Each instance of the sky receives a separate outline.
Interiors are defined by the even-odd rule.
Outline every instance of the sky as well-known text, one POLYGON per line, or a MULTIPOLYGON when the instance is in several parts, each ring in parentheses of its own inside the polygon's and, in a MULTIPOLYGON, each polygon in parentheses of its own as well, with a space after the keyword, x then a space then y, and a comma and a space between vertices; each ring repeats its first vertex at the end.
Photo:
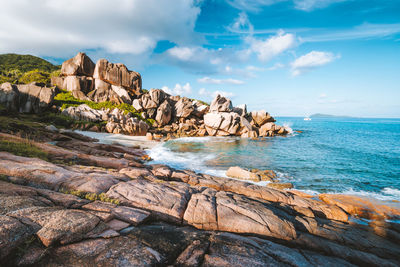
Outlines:
POLYGON ((247 104, 248 110, 265 110, 274 116, 306 116, 315 113, 369 117, 400 117, 400 1, 396 0, 113 0, 0 0, 0 53, 30 54, 42 57, 54 63, 60 64, 80 51, 87 53, 95 62, 101 58, 126 64, 129 69, 141 72, 144 89, 160 88, 170 93, 210 101, 219 93, 231 99, 234 105, 247 104))

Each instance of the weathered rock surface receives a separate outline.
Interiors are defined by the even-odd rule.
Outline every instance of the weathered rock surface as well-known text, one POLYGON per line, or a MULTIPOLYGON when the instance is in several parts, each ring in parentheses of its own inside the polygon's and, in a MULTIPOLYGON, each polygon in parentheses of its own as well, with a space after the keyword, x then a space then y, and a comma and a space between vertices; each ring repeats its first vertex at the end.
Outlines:
POLYGON ((168 102, 169 101, 165 101, 158 107, 157 112, 155 119, 159 126, 163 126, 167 125, 170 121, 172 116, 172 108, 168 102))
POLYGON ((41 85, 34 82, 29 84, 25 84, 13 85, 9 83, 5 83, 1 84, 0 89, 0 104, 4 105, 8 110, 13 111, 17 111, 23 113, 38 113, 44 110, 49 107, 53 100, 55 95, 55 89, 53 88, 44 87, 41 85))
MULTIPOLYGON (((348 214, 334 204, 329 204, 293 193, 260 186, 241 181, 184 171, 175 170, 164 165, 152 165, 121 168, 120 171, 103 169, 92 166, 62 166, 39 160, 15 156, 0 151, 0 173, 5 180, 25 184, 25 186, 0 181, 0 262, 7 266, 29 264, 41 266, 84 266, 93 264, 126 266, 137 265, 218 266, 353 266, 398 266, 400 250, 400 227, 396 223, 379 220, 363 225, 347 220, 348 214), (92 202, 73 196, 54 192, 55 188, 62 187, 81 190, 78 186, 84 183, 96 193, 107 192, 101 199, 106 196, 120 200, 119 205, 97 201, 92 202), (24 243, 25 250, 18 249, 24 243)), ((92 144, 82 146, 85 153, 108 155, 107 161, 116 161, 118 153, 129 152, 136 155, 135 150, 109 145, 92 144)), ((79 153, 60 148, 53 148, 53 154, 79 155, 79 153)), ((274 175, 267 171, 251 170, 256 174, 274 175)), ((51 152, 51 145, 40 144, 51 152)), ((83 144, 76 141, 73 147, 83 144)))
POLYGON ((44 265, 47 266, 52 266, 61 264, 71 266, 88 266, 92 264, 106 266, 122 266, 126 267, 131 266, 153 266, 161 264, 164 260, 163 256, 159 253, 141 242, 129 237, 117 237, 110 239, 99 239, 87 240, 77 243, 72 244, 55 249, 50 260, 44 265))
POLYGON ((186 118, 190 116, 194 110, 195 108, 193 105, 192 101, 185 97, 181 98, 180 98, 178 102, 175 105, 175 111, 176 117, 181 118, 186 118))
POLYGON ((237 166, 233 167, 231 167, 226 171, 226 175, 229 177, 247 180, 255 181, 257 182, 261 180, 259 175, 250 171, 243 169, 237 166))
POLYGON ((95 211, 109 213, 113 215, 113 217, 131 224, 136 225, 140 224, 148 218, 150 214, 149 212, 139 209, 130 207, 122 206, 117 206, 113 204, 96 201, 83 206, 82 208, 95 211))
POLYGON ((296 238, 296 231, 292 222, 281 218, 282 212, 277 209, 272 209, 261 203, 253 201, 240 195, 223 192, 219 192, 211 189, 199 194, 195 194, 190 201, 184 216, 185 222, 200 229, 211 230, 216 230, 240 233, 249 233, 256 234, 284 239, 292 239, 296 238))
POLYGON ((122 134, 142 136, 145 136, 149 128, 149 125, 143 121, 135 117, 133 117, 129 114, 125 115, 123 111, 116 108, 109 114, 109 118, 105 128, 109 133, 122 134))
POLYGON ((97 122, 103 121, 104 115, 105 117, 105 112, 101 110, 97 110, 90 108, 87 104, 83 104, 76 107, 69 107, 63 110, 62 113, 63 115, 68 116, 75 119, 76 120, 88 121, 97 122))
POLYGON ((76 56, 62 63, 61 74, 65 76, 72 76, 70 75, 77 76, 75 75, 84 76, 92 76, 94 71, 95 65, 92 61, 85 53, 79 52, 76 56))
POLYGON ((18 177, 28 184, 33 184, 45 188, 53 190, 57 190, 61 188, 77 190, 85 192, 100 193, 105 191, 113 185, 123 180, 119 176, 96 172, 88 173, 88 174, 79 172, 78 168, 74 170, 70 170, 39 159, 27 158, 12 155, 4 152, 0 152, 0 174, 18 177))
POLYGON ((362 218, 371 219, 400 219, 400 202, 382 201, 365 197, 339 194, 320 194, 318 197, 323 201, 327 203, 332 205, 336 205, 340 207, 348 213, 362 218))
POLYGON ((101 59, 97 61, 94 71, 93 78, 101 80, 113 85, 121 86, 127 89, 134 94, 140 93, 142 83, 140 74, 133 71, 129 71, 125 65, 119 63, 115 64, 109 62, 105 59, 101 59))
POLYGON ((233 108, 232 103, 230 100, 222 96, 218 95, 217 95, 210 105, 210 112, 228 112, 232 111, 233 108))
POLYGON ((15 218, 3 215, 0 215, 0 261, 5 257, 14 249, 20 245, 33 233, 33 229, 25 225, 15 218))
POLYGON ((207 131, 210 136, 220 136, 235 135, 240 125, 240 118, 238 114, 233 112, 228 113, 207 113, 204 117, 204 121, 207 131))
POLYGON ((271 117, 266 111, 262 110, 260 111, 255 111, 251 112, 251 116, 255 124, 260 127, 264 125, 265 123, 270 122, 275 122, 274 118, 271 117))
POLYGON ((107 194, 110 198, 118 199, 123 204, 134 207, 142 208, 150 211, 154 217, 171 222, 181 223, 186 206, 191 194, 191 189, 188 185, 181 183, 169 184, 171 183, 152 183, 146 180, 135 180, 130 182, 116 184, 115 186, 111 187, 107 194))

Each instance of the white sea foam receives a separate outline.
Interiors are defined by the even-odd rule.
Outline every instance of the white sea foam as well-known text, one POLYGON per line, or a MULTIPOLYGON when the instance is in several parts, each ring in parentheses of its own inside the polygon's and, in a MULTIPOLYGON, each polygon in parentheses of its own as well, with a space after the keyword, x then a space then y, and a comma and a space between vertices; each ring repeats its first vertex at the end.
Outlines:
POLYGON ((352 195, 361 196, 378 199, 379 200, 389 201, 392 200, 396 200, 400 201, 400 190, 389 188, 385 188, 380 192, 370 192, 361 190, 357 191, 356 191, 351 188, 341 192, 331 192, 329 193, 338 194, 345 194, 352 195))
POLYGON ((232 137, 218 137, 208 136, 206 137, 184 137, 176 139, 171 140, 168 142, 179 143, 197 143, 216 142, 236 142, 234 141, 238 138, 232 137))
POLYGON ((389 188, 391 187, 387 187, 383 189, 382 192, 383 193, 387 195, 395 196, 396 197, 400 199, 400 191, 399 189, 389 188))
POLYGON ((207 154, 184 152, 175 152, 170 149, 163 144, 160 144, 150 149, 146 150, 149 156, 153 159, 150 163, 153 164, 165 164, 177 169, 189 169, 198 172, 207 173, 211 175, 219 174, 218 170, 213 170, 205 168, 205 162, 216 157, 212 154, 207 154))

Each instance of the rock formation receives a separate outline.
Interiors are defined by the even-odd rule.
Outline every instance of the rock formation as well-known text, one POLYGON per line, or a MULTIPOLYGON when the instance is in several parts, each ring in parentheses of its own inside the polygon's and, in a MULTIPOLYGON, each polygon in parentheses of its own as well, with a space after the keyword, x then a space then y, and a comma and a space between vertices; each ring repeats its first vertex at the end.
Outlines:
POLYGON ((288 133, 287 129, 274 124, 275 120, 266 111, 254 111, 248 114, 246 105, 243 105, 233 108, 230 100, 219 95, 213 100, 210 106, 209 113, 204 115, 204 121, 207 131, 210 136, 220 136, 235 135, 250 138, 273 136, 277 134, 283 135, 288 133))
POLYGON ((91 100, 97 102, 110 101, 116 103, 127 103, 131 104, 133 96, 141 93, 141 77, 139 73, 128 70, 126 66, 120 63, 116 64, 111 63, 104 59, 100 59, 95 65, 85 53, 78 53, 75 57, 63 62, 60 76, 51 78, 52 84, 69 91, 77 98, 83 100, 91 100))
POLYGON ((53 100, 55 95, 55 89, 42 86, 43 85, 35 83, 27 84, 22 84, 16 85, 8 83, 4 83, 0 85, 0 104, 4 105, 7 110, 12 111, 24 113, 38 113, 44 110, 49 107, 53 100))

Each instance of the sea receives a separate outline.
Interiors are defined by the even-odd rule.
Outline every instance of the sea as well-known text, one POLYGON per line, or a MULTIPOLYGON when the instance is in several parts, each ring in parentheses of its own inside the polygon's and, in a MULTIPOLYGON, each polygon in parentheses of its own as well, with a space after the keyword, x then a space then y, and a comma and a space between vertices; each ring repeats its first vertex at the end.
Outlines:
POLYGON ((313 118, 310 122, 298 117, 276 117, 277 124, 289 127, 294 131, 290 135, 253 139, 246 139, 238 137, 190 137, 171 140, 160 144, 148 151, 153 163, 165 164, 178 169, 189 169, 199 172, 224 177, 227 169, 232 166, 239 166, 244 168, 269 169, 276 171, 281 182, 291 182, 296 189, 312 194, 325 193, 342 193, 372 197, 383 200, 395 200, 400 201, 400 119, 356 118, 313 118))

